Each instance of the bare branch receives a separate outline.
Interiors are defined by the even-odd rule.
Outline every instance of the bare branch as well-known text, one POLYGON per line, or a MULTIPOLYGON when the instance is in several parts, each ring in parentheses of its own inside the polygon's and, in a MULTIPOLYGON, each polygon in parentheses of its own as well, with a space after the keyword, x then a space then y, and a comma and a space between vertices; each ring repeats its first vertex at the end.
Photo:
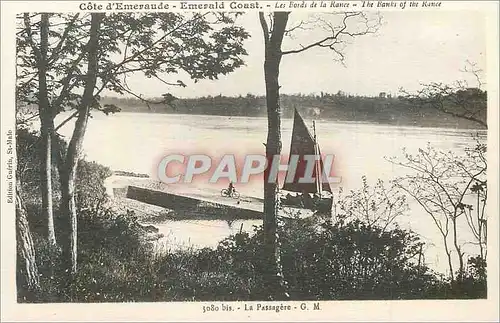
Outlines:
POLYGON ((137 94, 128 88, 119 84, 118 85, 122 90, 135 97, 143 102, 147 105, 149 109, 152 109, 150 105, 154 105, 165 104, 170 106, 173 107, 172 102, 177 99, 177 98, 170 94, 163 94, 164 99, 160 100, 157 100, 157 101, 149 99, 144 98, 141 94, 137 94))
POLYGON ((414 93, 410 93, 401 88, 400 91, 408 102, 413 105, 420 108, 431 108, 460 119, 465 119, 476 123, 487 128, 487 93, 481 89, 482 83, 479 74, 481 70, 476 65, 467 61, 471 67, 467 67, 461 72, 467 72, 472 74, 477 80, 477 88, 470 88, 466 80, 458 80, 451 84, 445 84, 437 82, 433 82, 428 84, 421 84, 422 88, 414 93))
POLYGON ((486 83, 483 82, 480 74, 484 71, 483 70, 479 68, 477 63, 471 62, 470 60, 466 60, 466 64, 462 71, 463 72, 472 74, 476 79, 478 88, 481 89, 486 83))
MULTIPOLYGON (((368 18, 364 12, 344 12, 341 24, 336 26, 326 20, 321 18, 317 18, 316 23, 320 23, 324 30, 328 32, 328 35, 317 41, 306 45, 300 45, 300 48, 288 50, 282 52, 283 55, 296 54, 303 52, 315 47, 319 47, 328 48, 334 51, 338 55, 340 56, 340 60, 343 62, 345 57, 344 56, 341 49, 337 48, 337 45, 345 42, 345 37, 353 38, 359 36, 375 33, 377 32, 381 24, 382 19, 380 15, 377 15, 378 18, 374 21, 368 18), (361 30, 355 31, 349 31, 348 28, 353 17, 361 18, 364 26, 361 30)), ((301 29, 304 24, 302 22, 287 32, 289 33, 293 30, 301 29)))
POLYGON ((68 122, 72 119, 78 116, 79 112, 80 111, 76 110, 68 117, 63 121, 56 127, 55 126, 54 132, 56 132, 61 128, 68 122))

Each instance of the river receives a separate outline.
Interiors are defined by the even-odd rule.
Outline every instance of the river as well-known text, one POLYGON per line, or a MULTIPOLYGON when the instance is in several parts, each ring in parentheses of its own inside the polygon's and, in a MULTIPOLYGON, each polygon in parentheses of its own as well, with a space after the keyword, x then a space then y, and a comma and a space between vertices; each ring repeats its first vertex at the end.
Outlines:
MULTIPOLYGON (((135 113, 119 113, 111 116, 95 113, 89 123, 84 143, 84 151, 87 159, 96 161, 113 169, 154 175, 160 159, 168 153, 207 153, 214 157, 229 152, 240 156, 246 154, 263 154, 267 133, 267 122, 266 118, 135 113)), ((429 143, 436 148, 461 153, 465 147, 473 143, 471 134, 478 131, 461 129, 402 127, 354 122, 340 122, 316 120, 316 130, 322 154, 335 154, 334 173, 342 178, 341 184, 332 185, 334 192, 340 185, 345 189, 360 188, 362 175, 366 176, 371 185, 379 178, 387 182, 399 175, 404 175, 405 170, 391 164, 383 157, 400 156, 404 147, 410 152, 415 152, 429 143)), ((225 221, 168 221, 158 225, 172 246, 214 247, 217 242, 240 229, 249 231, 260 221, 236 221, 230 227, 225 221)), ((397 220, 401 227, 415 230, 427 243, 426 260, 440 271, 446 271, 446 260, 443 256, 441 239, 430 217, 415 203, 410 203, 410 215, 397 220)), ((245 195, 262 197, 262 184, 259 179, 245 184, 236 184, 237 189, 245 195)), ((288 154, 293 119, 282 119, 283 153, 288 154)), ((73 126, 69 123, 59 131, 69 139, 73 126)), ((222 188, 226 183, 208 184, 203 180, 188 185, 218 185, 222 188)), ((306 119, 306 123, 311 126, 313 121, 306 119)), ((59 115, 58 120, 64 120, 64 115, 59 115)))

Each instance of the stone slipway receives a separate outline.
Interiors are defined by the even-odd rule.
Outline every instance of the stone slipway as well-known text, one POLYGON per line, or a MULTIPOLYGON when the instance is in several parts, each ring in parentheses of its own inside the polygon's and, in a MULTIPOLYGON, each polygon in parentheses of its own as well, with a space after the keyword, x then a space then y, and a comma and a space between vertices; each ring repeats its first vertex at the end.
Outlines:
MULTIPOLYGON (((259 198, 248 196, 242 196, 238 199, 220 196, 220 190, 216 189, 190 187, 183 185, 168 185, 154 180, 150 178, 145 178, 129 176, 118 176, 114 175, 106 180, 106 187, 110 196, 121 199, 123 198, 130 199, 158 207, 173 210, 172 220, 192 220, 196 219, 233 221, 238 220, 263 219, 263 200, 259 198)), ((286 217, 293 217, 292 214, 298 213, 298 209, 289 208, 279 215, 286 217)), ((300 217, 309 216, 313 213, 307 210, 300 210, 300 217)))

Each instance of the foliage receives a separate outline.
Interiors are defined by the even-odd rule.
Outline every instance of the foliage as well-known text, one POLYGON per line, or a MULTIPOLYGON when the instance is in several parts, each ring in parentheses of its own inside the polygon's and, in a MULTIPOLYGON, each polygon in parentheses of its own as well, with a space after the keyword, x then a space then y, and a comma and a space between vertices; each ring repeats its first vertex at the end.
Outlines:
MULTIPOLYGON (((184 301, 262 300, 266 298, 265 287, 261 274, 264 264, 262 256, 262 227, 256 228, 255 234, 239 233, 224 239, 216 249, 184 250, 168 253, 155 252, 151 246, 145 243, 131 213, 119 215, 109 212, 99 217, 87 212, 81 217, 79 235, 82 244, 79 250, 81 267, 76 277, 76 283, 69 288, 65 288, 64 276, 53 269, 58 267, 52 261, 43 244, 36 244, 43 292, 37 300, 43 302, 61 302, 184 301)), ((302 221, 286 223, 282 228, 282 263, 288 290, 292 300, 374 299, 471 298, 485 297, 485 277, 480 278, 482 267, 470 267, 470 276, 459 285, 450 283, 418 262, 421 243, 413 233, 398 229, 385 231, 356 220, 348 223, 309 223, 302 221)))
MULTIPOLYGON (((40 189, 40 162, 42 154, 41 140, 38 132, 30 130, 24 127, 20 127, 16 129, 17 160, 18 173, 23 187, 23 198, 28 200, 28 205, 30 200, 38 200, 40 189)), ((103 180, 112 175, 111 170, 107 167, 101 165, 94 161, 90 162, 83 159, 78 162, 77 173, 76 195, 79 208, 88 208, 99 209, 106 201, 106 191, 103 180)), ((52 184, 54 188, 54 197, 57 201, 60 197, 60 188, 59 173, 53 172, 52 184)), ((60 147, 65 148, 67 144, 62 138, 58 138, 60 147)), ((53 168, 56 169, 55 155, 53 159, 53 168)))
POLYGON ((39 135, 34 131, 32 131, 27 128, 16 128, 16 141, 17 163, 17 173, 24 189, 22 190, 28 195, 33 196, 39 194, 40 182, 40 166, 41 154, 42 154, 39 135))
POLYGON ((369 226, 375 225, 384 230, 394 224, 396 218, 404 216, 409 209, 408 205, 406 201, 406 197, 396 185, 386 188, 383 181, 379 179, 373 187, 369 186, 366 176, 362 176, 362 187, 357 190, 351 190, 347 195, 343 196, 343 190, 340 190, 338 200, 334 207, 334 217, 338 219, 357 219, 364 222, 369 226))
MULTIPOLYGON (((261 274, 265 265, 261 247, 263 236, 261 227, 257 228, 254 234, 238 233, 223 240, 216 249, 184 250, 168 253, 156 251, 151 244, 144 241, 144 235, 132 213, 116 214, 111 210, 102 210, 97 214, 87 210, 80 213, 79 234, 79 257, 81 265, 76 278, 76 283, 68 288, 62 274, 52 268, 59 268, 42 243, 36 245, 43 292, 37 301, 107 302, 126 301, 165 301, 262 300, 266 298, 265 287, 261 274)), ((283 271, 291 299, 303 300, 324 299, 400 299, 470 297, 482 297, 480 284, 482 272, 471 267, 470 279, 458 289, 435 274, 424 264, 419 261, 422 243, 413 233, 398 229, 384 230, 376 226, 369 226, 358 220, 334 223, 321 220, 292 220, 283 224, 280 229, 283 271)))
POLYGON ((483 85, 482 78, 482 70, 477 67, 477 64, 467 61, 463 72, 472 75, 476 84, 472 86, 465 80, 458 80, 452 84, 446 84, 439 82, 434 82, 427 84, 422 84, 422 88, 416 92, 412 93, 402 90, 405 99, 411 104, 418 108, 429 107, 433 109, 455 117, 471 121, 482 127, 487 128, 487 92, 482 89, 483 85))
MULTIPOLYGON (((148 102, 129 88, 126 79, 129 74, 138 71, 161 82, 167 89, 173 86, 187 86, 182 79, 187 77, 195 81, 205 78, 213 79, 230 72, 243 64, 242 56, 247 55, 241 43, 249 35, 227 14, 123 13, 105 15, 99 34, 90 32, 90 14, 45 14, 50 41, 42 41, 39 14, 19 14, 19 29, 17 33, 17 99, 20 104, 40 104, 38 97, 47 96, 48 102, 40 113, 53 117, 67 108, 79 108, 71 117, 88 118, 87 103, 80 95, 84 88, 90 90, 92 108, 108 114, 119 111, 118 105, 100 103, 100 93, 105 90, 121 94, 127 93, 148 102), (95 77, 89 81, 85 71, 97 66, 95 77), (97 55, 90 55, 90 43, 99 44, 97 55), (39 80, 41 66, 46 67, 45 82, 39 80), (183 74, 177 80, 165 79, 179 73, 183 74), (97 56, 99 64, 91 64, 91 56, 97 56), (47 54, 41 53, 42 43, 47 45, 47 54), (99 41, 89 41, 92 33, 99 41)), ((48 246, 42 235, 37 232, 37 260, 40 270, 42 290, 37 301, 80 301, 221 300, 247 300, 266 299, 269 295, 267 282, 263 278, 270 265, 262 253, 263 231, 260 227, 253 235, 241 233, 223 240, 216 250, 184 251, 172 253, 155 253, 136 217, 130 212, 120 214, 106 208, 104 178, 110 174, 109 170, 97 164, 79 160, 77 171, 78 250, 81 267, 72 277, 68 277, 60 251, 48 246)), ((293 220, 279 227, 283 273, 292 299, 391 299, 440 297, 439 290, 454 296, 480 297, 486 278, 485 255, 469 259, 468 266, 460 266, 460 280, 444 281, 431 272, 421 261, 422 244, 413 233, 389 226, 394 216, 404 211, 404 202, 395 195, 388 195, 382 184, 377 184, 372 193, 365 181, 362 193, 351 192, 341 210, 344 214, 338 222, 293 220), (368 202, 366 210, 358 200, 368 202), (472 288, 479 288, 479 293, 470 293, 472 288), (379 213, 385 221, 379 222, 379 213)), ((464 213, 472 229, 477 228, 477 238, 481 239, 483 214, 477 206, 477 225, 472 216, 473 206, 461 198, 468 193, 478 198, 478 205, 486 202, 486 181, 481 179, 485 150, 479 149, 470 152, 469 158, 477 158, 476 163, 467 164, 455 162, 450 164, 469 180, 444 185, 446 189, 453 189, 465 184, 461 197, 442 207, 447 220, 453 212, 452 221, 464 213)), ((34 196, 40 185, 34 171, 39 164, 37 135, 21 129, 19 144, 22 185, 31 187, 34 196)), ((343 55, 334 48, 343 42, 338 35, 354 36, 375 31, 367 24, 368 30, 353 34, 343 30, 312 45, 331 48, 343 59, 343 55)), ((35 197, 27 209, 29 218, 36 218, 40 212, 40 201, 35 197)), ((71 141, 78 152, 86 130, 84 125, 71 141)), ((432 152, 421 150, 424 159, 409 159, 411 165, 423 164, 432 152)), ((273 54, 284 55, 298 53, 312 47, 303 47, 297 50, 278 51, 273 54)), ((170 105, 176 99, 166 92, 159 102, 170 105)), ((343 23, 348 19, 363 13, 346 13, 343 23)), ((281 38, 286 32, 286 20, 281 22, 281 38)), ((279 102, 279 88, 276 81, 274 91, 275 97, 279 102)), ((19 294, 21 301, 25 292, 20 284, 19 294)), ((454 240, 460 260, 464 257, 454 240)), ((468 93, 459 93, 469 101, 468 93)), ((52 134, 52 128, 41 128, 52 134)), ((279 70, 278 66, 273 75, 277 77, 279 70)))
POLYGON ((416 156, 405 151, 402 158, 388 158, 391 162, 408 170, 409 174, 398 178, 393 183, 408 193, 432 219, 442 238, 446 254, 448 258, 449 273, 452 280, 454 279, 454 260, 459 262, 458 276, 459 280, 465 271, 465 253, 462 249, 463 238, 468 232, 461 230, 458 224, 460 220, 466 222, 475 241, 469 241, 478 246, 480 255, 484 260, 486 256, 486 223, 487 181, 486 174, 487 170, 486 145, 476 136, 476 144, 471 148, 466 148, 463 155, 459 156, 450 151, 443 151, 436 149, 429 144, 425 149, 419 149, 416 156))
POLYGON ((458 118, 466 119, 474 122, 483 127, 487 127, 487 96, 486 91, 476 88, 456 88, 452 86, 439 83, 432 83, 427 85, 416 94, 406 96, 410 103, 419 107, 428 106, 458 118))
MULTIPOLYGON (((33 197, 40 194, 40 183, 41 179, 40 174, 40 167, 43 151, 42 141, 41 140, 39 131, 31 130, 29 127, 21 126, 16 128, 16 143, 17 165, 17 169, 21 183, 23 184, 23 191, 24 197, 28 196, 33 197)), ((59 177, 57 172, 52 172, 52 185, 55 191, 59 191, 59 177)), ((52 161, 52 168, 57 169, 55 152, 52 161)), ((66 144, 62 138, 58 137, 59 145, 64 147, 66 144)))
MULTIPOLYGON (((22 126, 16 128, 17 175, 19 179, 22 189, 20 193, 24 206, 27 211, 31 230, 42 236, 47 236, 47 217, 42 216, 41 203, 41 183, 40 168, 43 152, 42 144, 39 133, 31 130, 27 127, 22 126)), ((54 198, 57 202, 60 196, 59 191, 59 178, 56 172, 52 172, 52 185, 55 191, 54 198)), ((56 168, 55 163, 51 167, 56 168)))
MULTIPOLYGON (((285 280, 291 299, 311 300, 316 299, 391 299, 420 297, 421 287, 430 282, 432 277, 425 266, 412 263, 412 258, 418 255, 420 245, 417 238, 411 234, 398 229, 387 232, 373 226, 369 227, 356 220, 348 223, 339 222, 335 224, 328 222, 312 225, 296 220, 297 222, 286 224, 281 233, 281 258, 285 280)), ((222 242, 217 250, 217 259, 223 259, 225 266, 229 266, 226 270, 237 273, 238 277, 250 280, 255 277, 259 277, 265 263, 261 257, 260 245, 263 233, 258 229, 256 235, 251 238, 245 234, 236 235, 222 242)), ((257 300, 266 297, 262 294, 263 286, 257 286, 251 293, 251 299, 257 300)))
MULTIPOLYGON (((132 73, 141 72, 148 78, 155 78, 167 89, 178 86, 187 86, 182 79, 186 76, 195 81, 206 78, 215 79, 220 75, 227 74, 244 64, 242 57, 247 54, 241 42, 249 37, 248 33, 235 24, 235 15, 226 13, 114 13, 103 16, 99 37, 97 82, 93 108, 108 113, 111 107, 113 111, 117 111, 116 107, 101 105, 99 101, 101 91, 106 90, 120 94, 127 93, 141 99, 142 95, 135 92, 127 85, 127 76, 132 73), (177 74, 175 81, 166 78, 177 74)), ((85 72, 88 59, 85 49, 89 40, 90 26, 90 14, 63 14, 49 15, 49 34, 47 82, 52 113, 55 115, 67 108, 77 108, 85 83, 85 72)), ((37 52, 40 46, 40 14, 25 14, 18 15, 17 50, 17 98, 20 104, 38 104, 37 52)), ((169 104, 174 98, 166 93, 161 102, 169 104)))
MULTIPOLYGON (((22 197, 24 205, 28 212, 29 221, 31 229, 40 237, 46 236, 47 218, 42 216, 41 209, 40 186, 40 174, 39 167, 42 153, 40 136, 38 132, 27 129, 29 128, 19 127, 16 131, 17 156, 18 160, 17 164, 20 180, 22 187, 22 197)), ((79 210, 93 210, 97 213, 104 206, 107 201, 107 195, 104 183, 104 179, 112 174, 110 169, 95 162, 90 162, 80 159, 77 169, 76 196, 77 200, 77 206, 79 210)), ((61 197, 59 173, 52 171, 53 198, 56 203, 55 214, 55 226, 56 232, 60 233, 64 230, 65 222, 57 206, 61 197)), ((65 142, 59 139, 62 147, 66 146, 65 142)), ((56 168, 55 161, 52 168, 56 168)))
MULTIPOLYGON (((75 173, 82 149, 88 119, 93 108, 107 114, 121 111, 118 106, 110 104, 100 105, 100 93, 105 90, 121 94, 126 93, 143 98, 128 87, 127 76, 140 71, 148 78, 155 78, 168 89, 173 86, 186 86, 182 79, 189 78, 195 82, 206 78, 213 79, 231 72, 243 64, 242 56, 247 54, 241 42, 250 36, 240 27, 235 25, 233 18, 238 14, 214 13, 117 13, 113 14, 97 13, 56 14, 42 13, 27 13, 17 14, 16 51, 16 92, 17 106, 38 105, 41 132, 46 153, 41 164, 49 164, 41 170, 42 182, 42 212, 48 220, 49 239, 55 244, 52 201, 54 197, 51 188, 51 152, 55 151, 61 183, 60 211, 68 217, 62 246, 72 275, 77 269, 77 218, 74 191, 75 173), (73 118, 77 118, 70 141, 65 150, 51 140, 57 133, 58 129, 73 118), (56 127, 53 121, 57 115, 68 108, 77 110, 56 127), (168 80, 175 74, 184 73, 175 81, 168 80)), ((169 93, 164 93, 162 103, 170 105, 175 98, 169 93)))
POLYGON ((477 256, 469 258, 467 263, 468 265, 464 276, 460 282, 459 282, 461 289, 462 294, 469 298, 487 298, 487 272, 486 270, 487 264, 485 259, 479 255, 477 256))
POLYGON ((77 206, 80 210, 91 209, 97 212, 108 200, 106 189, 104 185, 104 179, 112 175, 112 171, 107 167, 101 165, 94 161, 90 162, 83 160, 79 160, 77 171, 77 179, 76 194, 77 206))

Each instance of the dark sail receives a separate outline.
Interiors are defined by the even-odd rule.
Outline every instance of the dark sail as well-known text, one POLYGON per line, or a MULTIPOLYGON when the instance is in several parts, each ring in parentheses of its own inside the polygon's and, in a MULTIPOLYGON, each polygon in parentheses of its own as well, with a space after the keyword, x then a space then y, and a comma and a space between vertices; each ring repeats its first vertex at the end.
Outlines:
MULTIPOLYGON (((315 141, 313 137, 310 133, 304 121, 296 109, 295 110, 294 119, 290 150, 290 156, 294 155, 298 155, 299 157, 293 182, 285 182, 282 189, 287 191, 303 193, 315 193, 318 191, 316 182, 308 183, 299 183, 300 178, 304 177, 307 165, 307 160, 303 157, 306 155, 316 155, 315 146, 315 141)), ((332 192, 328 183, 324 183, 321 189, 332 192)), ((314 167, 313 178, 316 178, 316 167, 314 167)), ((324 173, 322 160, 320 166, 322 171, 324 173)))

